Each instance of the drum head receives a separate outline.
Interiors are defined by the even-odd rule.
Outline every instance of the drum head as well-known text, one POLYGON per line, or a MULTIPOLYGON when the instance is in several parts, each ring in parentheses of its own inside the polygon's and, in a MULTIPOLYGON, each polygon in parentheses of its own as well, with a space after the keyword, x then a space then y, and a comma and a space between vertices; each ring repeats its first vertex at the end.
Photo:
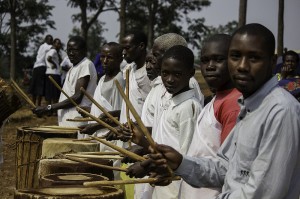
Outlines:
POLYGON ((99 175, 88 173, 54 173, 56 174, 52 174, 42 177, 41 180, 41 185, 42 183, 43 187, 50 186, 69 185, 83 185, 84 182, 101 181, 105 180, 109 180, 107 177, 99 175))
POLYGON ((95 198, 99 199, 106 198, 106 199, 113 198, 121 199, 123 196, 123 191, 114 187, 106 186, 100 188, 96 187, 71 186, 65 186, 63 187, 53 187, 36 189, 20 190, 16 191, 15 196, 15 198, 21 198, 18 196, 22 196, 26 195, 31 197, 32 198, 41 198, 45 199, 50 198, 58 198, 56 199, 65 198, 72 198, 70 197, 79 198, 95 198))

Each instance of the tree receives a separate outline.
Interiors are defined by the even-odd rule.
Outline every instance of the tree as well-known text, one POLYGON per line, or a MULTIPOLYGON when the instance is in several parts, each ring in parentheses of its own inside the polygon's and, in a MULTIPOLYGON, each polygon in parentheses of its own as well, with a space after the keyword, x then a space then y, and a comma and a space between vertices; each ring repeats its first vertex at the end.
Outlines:
POLYGON ((73 7, 71 8, 75 8, 79 7, 81 12, 72 16, 73 22, 79 21, 81 23, 81 27, 80 32, 82 37, 88 42, 88 32, 91 27, 97 20, 97 19, 101 13, 112 10, 117 11, 119 10, 116 8, 115 1, 111 0, 69 0, 68 4, 67 5, 73 7), (87 13, 91 13, 89 17, 87 13))
POLYGON ((246 24, 247 7, 247 0, 240 0, 239 7, 239 18, 238 27, 240 27, 246 24))
POLYGON ((278 56, 282 56, 283 55, 284 43, 283 39, 284 37, 284 0, 279 0, 278 15, 278 27, 277 44, 277 54, 278 56))
MULTIPOLYGON (((184 35, 194 34, 189 31, 184 31, 181 25, 184 21, 188 22, 194 20, 202 21, 202 19, 189 19, 187 16, 188 13, 195 11, 201 11, 202 7, 210 5, 210 2, 207 0, 198 1, 196 0, 192 1, 188 0, 148 0, 144 1, 128 1, 126 5, 126 26, 128 30, 136 29, 146 31, 148 38, 149 46, 152 46, 153 39, 158 36, 165 33, 172 32, 184 35)), ((201 31, 204 29, 202 28, 196 30, 201 31)))
POLYGON ((25 56, 34 52, 29 49, 34 49, 35 52, 37 50, 33 48, 29 48, 31 44, 31 46, 38 46, 35 44, 40 43, 41 39, 40 35, 45 33, 48 28, 54 28, 54 22, 49 19, 53 6, 48 5, 48 0, 26 0, 22 1, 11 0, 7 1, 1 1, 0 4, 0 50, 1 48, 0 56, 4 56, 11 55, 11 65, 12 65, 10 77, 15 78, 15 66, 16 70, 21 69, 14 63, 21 63, 24 65, 23 61, 25 56), (10 15, 10 18, 7 16, 10 15))

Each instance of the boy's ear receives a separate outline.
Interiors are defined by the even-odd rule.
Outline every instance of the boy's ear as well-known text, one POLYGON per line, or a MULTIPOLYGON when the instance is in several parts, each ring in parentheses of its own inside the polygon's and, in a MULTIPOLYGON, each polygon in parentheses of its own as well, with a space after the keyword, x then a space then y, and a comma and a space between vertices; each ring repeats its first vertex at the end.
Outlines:
POLYGON ((146 48, 144 43, 142 41, 139 45, 139 46, 141 49, 145 49, 146 48))

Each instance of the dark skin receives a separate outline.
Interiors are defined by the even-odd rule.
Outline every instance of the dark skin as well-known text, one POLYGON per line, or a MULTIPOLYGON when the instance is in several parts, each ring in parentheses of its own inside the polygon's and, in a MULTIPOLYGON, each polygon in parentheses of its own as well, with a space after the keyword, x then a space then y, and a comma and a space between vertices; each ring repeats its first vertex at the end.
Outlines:
MULTIPOLYGON (((84 57, 85 59, 86 52, 84 49, 80 49, 78 44, 74 41, 69 41, 67 45, 67 53, 73 65, 76 66, 84 57)), ((77 82, 75 88, 75 94, 69 97, 77 104, 79 104, 83 98, 83 94, 80 90, 81 86, 85 89, 87 88, 90 78, 90 76, 88 75, 77 80, 77 82)), ((50 111, 54 111, 60 109, 67 109, 75 106, 67 99, 63 101, 58 103, 52 104, 52 110, 50 111)), ((33 110, 33 113, 40 115, 47 113, 50 110, 47 110, 47 106, 39 106, 33 110)))
MULTIPOLYGON (((122 61, 122 54, 121 54, 119 49, 115 46, 104 45, 101 49, 100 55, 101 53, 100 60, 101 62, 106 75, 105 76, 104 82, 106 82, 114 78, 120 71, 120 65, 122 61)), ((96 131, 101 129, 105 127, 97 123, 93 124, 89 124, 85 126, 79 127, 82 128, 80 132, 84 134, 88 134, 91 135, 96 131)), ((114 122, 109 119, 105 114, 101 114, 99 118, 112 126, 116 125, 114 123, 114 122)), ((118 112, 109 112, 114 116, 118 116, 118 112)))
POLYGON ((295 75, 295 71, 298 63, 297 62, 297 58, 292 55, 286 55, 285 58, 285 60, 281 69, 281 75, 282 79, 291 78, 293 78, 295 75))
POLYGON ((134 40, 134 35, 131 34, 126 36, 122 39, 121 45, 122 43, 124 59, 129 63, 135 62, 137 66, 137 69, 141 68, 144 66, 146 58, 146 47, 144 43, 143 42, 139 43, 135 43, 134 40))

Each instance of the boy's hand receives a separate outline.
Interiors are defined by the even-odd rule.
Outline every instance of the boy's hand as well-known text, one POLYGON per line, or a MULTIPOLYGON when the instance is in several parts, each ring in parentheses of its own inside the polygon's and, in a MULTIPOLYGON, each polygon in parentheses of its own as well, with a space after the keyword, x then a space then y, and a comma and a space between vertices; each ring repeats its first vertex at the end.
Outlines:
POLYGON ((99 124, 95 123, 96 124, 91 124, 80 126, 79 125, 80 131, 81 134, 86 134, 91 135, 97 131, 98 129, 99 131, 99 124))
MULTIPOLYGON (((126 149, 131 152, 132 152, 141 156, 145 154, 143 147, 137 145, 133 145, 130 149, 126 149)), ((133 163, 137 161, 125 156, 121 161, 123 163, 133 163)))
POLYGON ((39 117, 48 112, 49 112, 49 111, 46 106, 37 106, 36 108, 32 109, 32 112, 38 116, 39 116, 39 117))
MULTIPOLYGON (((86 106, 81 106, 79 107, 87 112, 90 112, 91 108, 86 106)), ((83 117, 89 117, 87 115, 78 109, 79 110, 77 110, 79 114, 83 117)))
POLYGON ((114 128, 118 131, 118 134, 112 131, 109 131, 106 135, 106 140, 110 141, 113 140, 120 140, 124 142, 126 142, 132 138, 131 133, 127 133, 130 132, 129 129, 122 127, 118 126, 114 128))
POLYGON ((183 157, 180 153, 173 148, 169 146, 161 144, 156 144, 156 151, 154 151, 150 146, 149 149, 152 153, 148 155, 153 161, 153 162, 156 166, 160 166, 164 168, 167 168, 168 165, 172 170, 176 170, 178 168, 182 161, 183 157))
MULTIPOLYGON (((147 167, 142 166, 141 163, 142 162, 137 162, 128 167, 127 172, 126 170, 126 175, 127 175, 132 178, 133 177, 137 178, 141 178, 145 177, 148 173, 147 167)), ((147 161, 152 161, 150 160, 144 160, 147 161)))

